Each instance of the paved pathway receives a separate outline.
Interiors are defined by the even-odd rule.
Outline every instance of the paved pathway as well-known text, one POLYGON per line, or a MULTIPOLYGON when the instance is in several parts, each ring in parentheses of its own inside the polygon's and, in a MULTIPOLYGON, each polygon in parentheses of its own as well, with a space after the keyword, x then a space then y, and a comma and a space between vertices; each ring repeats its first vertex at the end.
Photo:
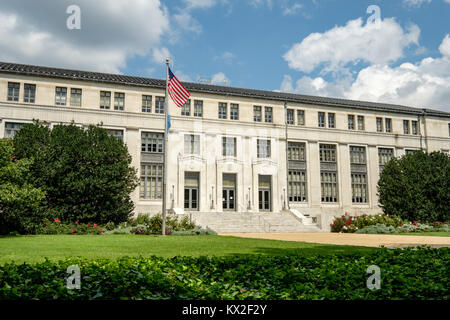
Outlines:
POLYGON ((450 237, 423 236, 368 234, 334 233, 229 233, 220 235, 234 236, 248 238, 254 238, 278 240, 308 242, 325 244, 348 245, 375 247, 383 245, 387 247, 393 248, 424 245, 429 245, 433 247, 450 247, 450 237))

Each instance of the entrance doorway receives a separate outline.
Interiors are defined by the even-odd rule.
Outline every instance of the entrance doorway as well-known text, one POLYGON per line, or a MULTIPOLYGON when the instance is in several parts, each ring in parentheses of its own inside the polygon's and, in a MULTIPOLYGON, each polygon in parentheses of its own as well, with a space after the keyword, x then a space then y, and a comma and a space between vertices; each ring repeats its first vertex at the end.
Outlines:
POLYGON ((188 211, 199 211, 199 172, 185 172, 185 176, 184 199, 184 209, 188 211))
POLYGON ((271 211, 272 207, 271 206, 271 176, 269 175, 259 175, 258 178, 258 193, 259 211, 271 211))
POLYGON ((222 191, 223 205, 222 207, 224 211, 236 211, 236 174, 225 174, 224 172, 223 177, 223 189, 222 191))

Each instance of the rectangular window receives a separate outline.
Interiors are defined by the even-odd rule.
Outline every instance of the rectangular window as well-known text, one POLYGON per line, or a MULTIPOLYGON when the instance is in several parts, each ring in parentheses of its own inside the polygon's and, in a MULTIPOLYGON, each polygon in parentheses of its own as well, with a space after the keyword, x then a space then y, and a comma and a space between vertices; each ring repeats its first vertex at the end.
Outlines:
POLYGON ((35 99, 36 85, 32 84, 24 84, 24 102, 33 103, 35 102, 35 99))
POLYGON ((355 130, 355 119, 354 115, 348 115, 348 130, 355 130))
POLYGON ((185 136, 184 134, 184 153, 187 154, 195 154, 199 155, 200 153, 200 136, 198 135, 190 135, 186 134, 185 136))
POLYGON ((295 124, 294 123, 294 110, 290 109, 287 109, 286 120, 286 124, 291 125, 295 124))
POLYGON ((18 131, 22 128, 24 124, 20 123, 10 123, 6 122, 5 125, 5 138, 9 139, 13 139, 17 131, 18 131))
POLYGON ((392 158, 394 154, 394 150, 391 148, 380 148, 378 149, 379 163, 379 168, 380 174, 384 168, 384 167, 388 161, 392 158))
POLYGON ((376 124, 377 132, 383 132, 383 119, 378 117, 376 119, 376 124))
POLYGON ((289 202, 303 202, 307 201, 307 189, 306 170, 288 170, 288 182, 289 202))
POLYGON ((152 96, 148 95, 142 95, 142 112, 151 113, 152 111, 152 96))
POLYGON ((368 189, 367 178, 366 155, 366 148, 364 147, 350 146, 350 161, 351 167, 352 201, 354 203, 368 203, 368 189))
POLYGON ((67 95, 67 88, 65 87, 56 87, 55 98, 55 104, 58 105, 66 105, 67 95))
POLYGON ((233 120, 239 120, 239 105, 237 104, 232 104, 234 103, 230 104, 230 119, 233 120))
POLYGON ((195 100, 194 103, 194 116, 197 117, 202 117, 203 115, 203 101, 199 100, 195 100))
POLYGON ((303 143, 299 143, 289 142, 288 145, 288 160, 291 161, 304 161, 306 160, 305 155, 305 144, 303 143))
POLYGON ((72 88, 71 87, 71 91, 70 104, 72 106, 81 107, 82 97, 82 89, 72 88))
POLYGON ((19 99, 20 83, 8 82, 8 95, 7 100, 10 101, 17 101, 18 103, 19 99))
POLYGON ((413 135, 417 135, 419 134, 418 129, 418 123, 417 121, 413 121, 411 122, 412 128, 412 133, 413 135))
POLYGON ((392 131, 392 119, 388 118, 386 118, 385 121, 385 129, 387 133, 391 133, 392 131))
POLYGON ((114 110, 124 110, 125 96, 125 94, 123 93, 117 93, 117 91, 114 95, 114 110))
POLYGON ((255 106, 253 107, 254 115, 254 122, 261 122, 262 120, 262 115, 261 106, 255 106))
POLYGON ((141 163, 141 171, 140 194, 140 199, 162 199, 162 190, 163 164, 158 163, 153 164, 141 163))
POLYGON ((318 126, 321 127, 325 127, 325 113, 323 112, 318 112, 318 126))
POLYGON ((227 119, 227 104, 225 103, 219 102, 218 107, 218 115, 219 119, 227 119))
POLYGON ((111 92, 103 91, 101 91, 100 94, 100 109, 110 109, 111 99, 111 92))
POLYGON ((409 120, 403 120, 403 128, 404 134, 410 134, 409 124, 409 120))
POLYGON ((297 121, 298 125, 305 125, 305 111, 303 110, 297 110, 297 121))
POLYGON ((225 156, 232 157, 236 157, 236 138, 234 137, 222 137, 222 155, 225 156))
POLYGON ((409 155, 414 153, 415 152, 419 150, 405 149, 405 155, 409 155))
POLYGON ((183 106, 182 105, 181 111, 181 115, 186 116, 190 116, 191 110, 191 101, 189 98, 183 106))
MULTIPOLYGON (((273 121, 273 108, 271 107, 266 107, 264 108, 265 116, 265 122, 268 123, 272 123, 273 121)), ((261 107, 259 107, 259 116, 261 119, 261 107)), ((261 120, 258 121, 261 122, 261 120)), ((257 121, 256 119, 255 121, 257 121)))
POLYGON ((124 141, 123 140, 124 135, 123 130, 110 129, 106 129, 109 135, 113 136, 120 140, 120 141, 124 141))
POLYGON ((321 180, 321 201, 330 203, 339 201, 338 200, 337 169, 336 152, 336 145, 320 144, 319 148, 320 156, 320 166, 321 170, 320 174, 321 180))
POLYGON ((366 164, 366 156, 365 147, 359 147, 351 146, 350 149, 350 163, 353 164, 366 164))
POLYGON ((164 114, 165 106, 164 107, 165 102, 165 98, 163 97, 155 97, 155 113, 162 114, 164 114))
POLYGON ((272 141, 268 140, 257 139, 257 157, 260 158, 270 158, 271 156, 271 142, 272 141))
POLYGON ((328 113, 328 127, 331 128, 335 128, 335 114, 333 113, 328 113))
POLYGON ((364 131, 365 129, 365 127, 364 116, 359 116, 357 117, 358 121, 358 130, 364 131))
POLYGON ((156 153, 163 153, 164 141, 164 134, 161 133, 143 132, 141 134, 141 151, 143 152, 156 153))

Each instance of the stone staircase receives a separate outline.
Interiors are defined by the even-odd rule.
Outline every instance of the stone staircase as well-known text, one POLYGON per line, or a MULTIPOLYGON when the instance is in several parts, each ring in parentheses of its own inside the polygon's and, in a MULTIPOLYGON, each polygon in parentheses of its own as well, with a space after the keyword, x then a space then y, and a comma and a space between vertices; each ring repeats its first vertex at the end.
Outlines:
POLYGON ((267 213, 233 212, 213 213, 207 212, 184 213, 180 216, 189 216, 198 225, 204 227, 208 227, 219 233, 282 233, 321 232, 320 228, 309 220, 300 218, 294 214, 288 211, 277 213, 273 212, 267 213))

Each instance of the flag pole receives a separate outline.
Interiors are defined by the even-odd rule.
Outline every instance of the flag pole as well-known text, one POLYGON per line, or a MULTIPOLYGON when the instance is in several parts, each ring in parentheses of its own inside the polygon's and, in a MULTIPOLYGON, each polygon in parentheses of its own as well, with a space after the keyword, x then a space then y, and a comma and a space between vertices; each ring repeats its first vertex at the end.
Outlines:
POLYGON ((168 135, 167 128, 168 124, 169 104, 168 86, 169 76, 169 63, 170 59, 166 57, 166 81, 164 109, 165 118, 164 135, 164 151, 163 174, 163 178, 162 213, 162 235, 165 236, 166 232, 166 199, 167 193, 166 195, 167 165, 167 155, 168 135))

